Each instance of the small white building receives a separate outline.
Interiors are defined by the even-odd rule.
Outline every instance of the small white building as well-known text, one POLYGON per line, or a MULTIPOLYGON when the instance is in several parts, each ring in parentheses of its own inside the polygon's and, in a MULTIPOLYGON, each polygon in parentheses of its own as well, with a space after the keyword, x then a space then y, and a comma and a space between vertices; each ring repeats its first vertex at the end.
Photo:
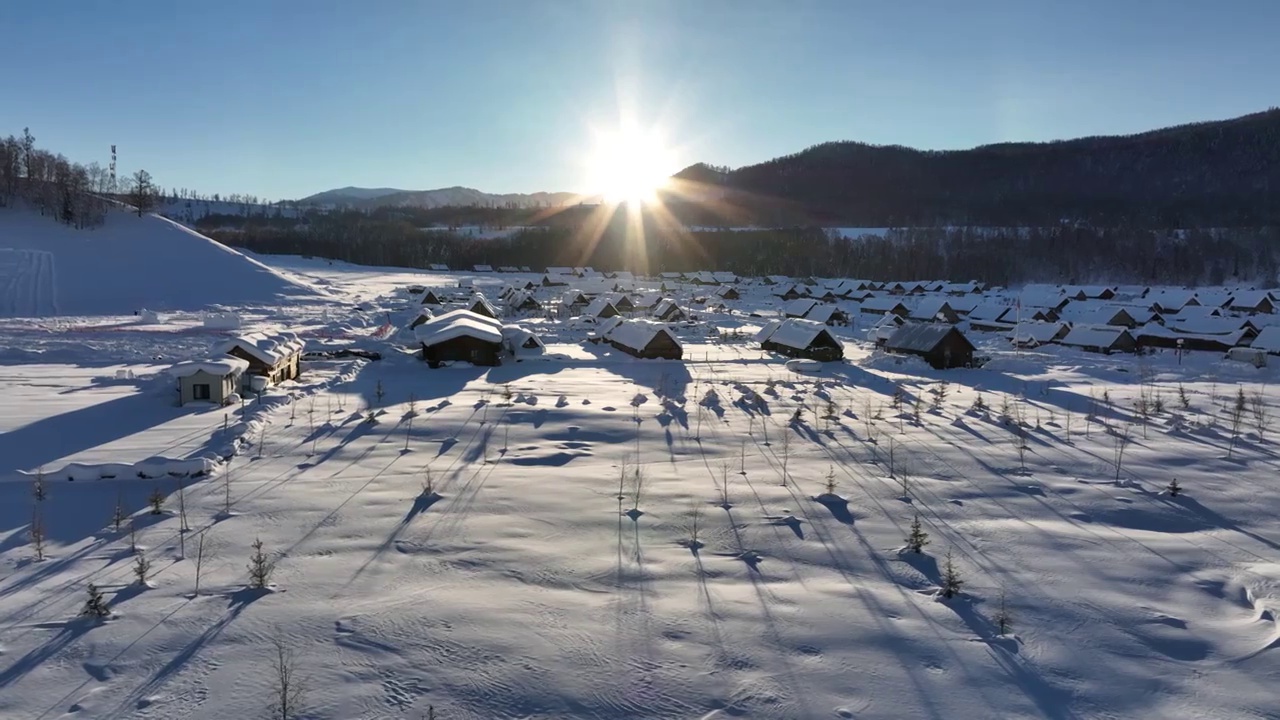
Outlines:
POLYGON ((233 394, 237 392, 242 376, 249 367, 249 361, 237 357, 227 356, 221 358, 187 361, 176 364, 166 372, 178 380, 179 404, 184 405, 195 402, 205 402, 220 405, 227 403, 233 394))

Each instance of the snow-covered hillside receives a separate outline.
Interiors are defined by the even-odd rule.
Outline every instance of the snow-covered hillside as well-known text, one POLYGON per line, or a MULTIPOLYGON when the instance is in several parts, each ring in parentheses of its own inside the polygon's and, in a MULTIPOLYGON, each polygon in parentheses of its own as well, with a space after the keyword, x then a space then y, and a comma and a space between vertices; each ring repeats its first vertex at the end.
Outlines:
POLYGON ((198 310, 214 305, 276 305, 285 300, 316 296, 316 289, 178 224, 157 216, 141 217, 122 211, 110 212, 104 227, 80 231, 23 209, 0 209, 0 317, 129 314, 143 308, 158 310, 198 310))

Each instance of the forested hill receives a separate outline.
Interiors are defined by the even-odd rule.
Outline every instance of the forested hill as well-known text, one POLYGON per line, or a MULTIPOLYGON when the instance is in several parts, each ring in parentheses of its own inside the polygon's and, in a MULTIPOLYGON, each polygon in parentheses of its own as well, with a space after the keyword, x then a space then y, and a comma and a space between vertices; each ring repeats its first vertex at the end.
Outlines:
POLYGON ((898 146, 878 146, 855 142, 828 142, 795 154, 732 170, 697 164, 676 175, 701 198, 716 197, 718 202, 677 202, 682 219, 694 224, 743 223, 744 218, 761 225, 814 224, 860 226, 953 225, 1052 225, 1065 221, 1129 227, 1208 227, 1272 225, 1280 223, 1280 109, 1223 121, 1197 123, 1126 136, 1091 137, 1044 143, 1007 143, 957 151, 924 151, 898 146))

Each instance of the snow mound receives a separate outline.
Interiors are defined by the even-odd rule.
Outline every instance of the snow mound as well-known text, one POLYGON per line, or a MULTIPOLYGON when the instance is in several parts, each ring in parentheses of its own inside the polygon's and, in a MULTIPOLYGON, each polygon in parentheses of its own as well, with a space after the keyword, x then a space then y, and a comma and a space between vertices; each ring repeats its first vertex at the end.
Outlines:
POLYGON ((145 307, 153 311, 198 310, 214 305, 276 305, 291 298, 314 297, 320 292, 183 226, 158 216, 138 216, 121 211, 110 212, 103 227, 80 231, 24 209, 0 209, 0 316, 99 315, 131 314, 145 307))

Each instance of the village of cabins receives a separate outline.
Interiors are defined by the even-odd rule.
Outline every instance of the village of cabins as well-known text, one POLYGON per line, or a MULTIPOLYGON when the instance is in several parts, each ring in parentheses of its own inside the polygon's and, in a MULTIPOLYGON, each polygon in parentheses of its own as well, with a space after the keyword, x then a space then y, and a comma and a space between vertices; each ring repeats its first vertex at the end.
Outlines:
MULTIPOLYGON (((755 322, 750 337, 764 353, 825 363, 844 359, 844 342, 867 342, 885 353, 916 356, 937 369, 980 366, 974 340, 994 335, 1015 349, 1058 345, 1095 353, 1205 352, 1260 366, 1280 351, 1280 324, 1272 324, 1280 294, 1255 287, 1170 288, 1133 285, 1033 285, 1012 289, 971 282, 793 278, 781 276, 747 278, 724 272, 666 272, 650 277, 578 267, 551 267, 539 276, 527 268, 476 266, 447 286, 414 285, 402 289, 414 310, 395 338, 433 369, 458 363, 493 366, 546 354, 548 333, 580 338, 584 344, 604 346, 636 358, 678 360, 684 358, 683 338, 705 338, 725 315, 755 322)), ((207 359, 182 362, 171 369, 179 402, 232 402, 298 375, 305 342, 292 333, 252 334, 219 342, 207 359)), ((431 272, 450 273, 446 266, 436 265, 431 272)))

